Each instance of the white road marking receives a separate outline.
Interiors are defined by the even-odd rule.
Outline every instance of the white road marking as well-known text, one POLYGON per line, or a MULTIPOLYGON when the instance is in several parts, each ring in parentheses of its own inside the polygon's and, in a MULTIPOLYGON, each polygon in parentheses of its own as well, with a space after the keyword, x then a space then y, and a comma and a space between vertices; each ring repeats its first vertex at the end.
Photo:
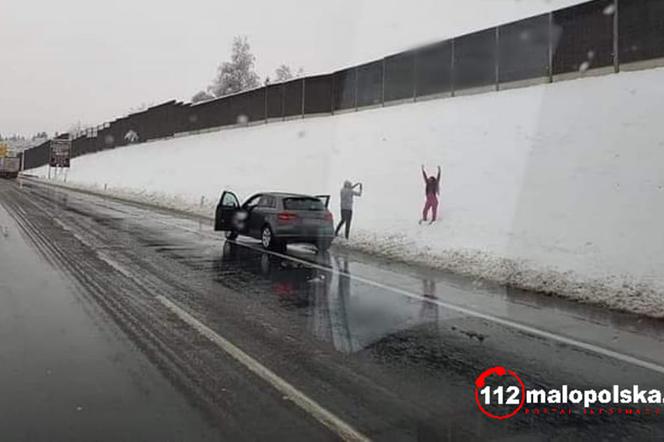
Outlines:
MULTIPOLYGON (((338 417, 320 405, 226 339, 221 336, 162 295, 154 296, 158 301, 181 319, 255 374, 268 383, 329 429, 339 436, 343 441, 370 441, 370 439, 362 434, 338 417)), ((106 254, 96 251, 98 258, 108 264, 114 269, 127 278, 133 279, 132 273, 106 254)), ((54 222, 74 234, 75 238, 87 247, 94 250, 93 246, 81 237, 73 232, 56 218, 54 222)))
MULTIPOLYGON (((324 266, 292 256, 262 249, 242 242, 225 240, 240 246, 266 253, 306 265, 310 267, 334 273, 370 285, 423 302, 435 304, 448 309, 492 322, 533 335, 538 336, 605 356, 659 373, 664 375, 664 366, 629 355, 575 339, 499 317, 435 299, 428 298, 397 287, 393 287, 365 278, 351 274, 329 267, 324 266)), ((161 220, 155 220, 162 224, 205 237, 217 239, 222 239, 217 236, 161 220)), ((102 199, 105 195, 99 195, 102 199)), ((67 189, 74 191, 76 189, 67 189)))
MULTIPOLYGON (((275 252, 269 251, 268 253, 322 270, 328 271, 389 291, 417 300, 438 305, 444 308, 506 326, 533 335, 545 338, 569 345, 625 362, 660 373, 664 375, 664 366, 592 344, 543 330, 485 313, 480 312, 453 304, 415 294, 401 288, 390 286, 365 278, 316 264, 306 260, 275 252)), ((253 246, 232 241, 237 244, 251 249, 265 251, 253 246)))
POLYGON ((329 429, 338 435, 343 441, 369 441, 370 439, 356 430, 348 424, 320 405, 266 367, 205 325, 165 297, 159 295, 155 296, 161 303, 182 320, 199 332, 248 369, 268 383, 329 429))
MULTIPOLYGON (((269 254, 314 268, 339 275, 413 299, 423 302, 435 304, 444 308, 506 326, 533 335, 549 339, 561 343, 579 348, 614 359, 664 374, 664 366, 632 356, 611 350, 600 346, 557 334, 499 317, 435 299, 428 298, 397 287, 387 285, 359 276, 341 271, 331 267, 327 267, 310 261, 285 254, 268 250, 235 240, 225 240, 225 241, 263 253, 269 254)), ((163 221, 157 220, 162 224, 173 227, 208 238, 221 239, 214 235, 163 221)))

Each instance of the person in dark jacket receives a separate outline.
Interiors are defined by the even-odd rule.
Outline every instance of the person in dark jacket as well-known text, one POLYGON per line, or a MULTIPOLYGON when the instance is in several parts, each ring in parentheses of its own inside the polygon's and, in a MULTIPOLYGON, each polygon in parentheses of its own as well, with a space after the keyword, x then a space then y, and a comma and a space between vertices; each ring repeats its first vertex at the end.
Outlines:
POLYGON ((422 219, 420 220, 420 224, 425 221, 427 221, 429 209, 432 213, 431 223, 436 221, 439 202, 438 200, 438 196, 440 192, 441 166, 438 166, 438 172, 436 177, 432 176, 428 177, 424 167, 422 164, 422 174, 424 179, 426 200, 422 215, 422 219))

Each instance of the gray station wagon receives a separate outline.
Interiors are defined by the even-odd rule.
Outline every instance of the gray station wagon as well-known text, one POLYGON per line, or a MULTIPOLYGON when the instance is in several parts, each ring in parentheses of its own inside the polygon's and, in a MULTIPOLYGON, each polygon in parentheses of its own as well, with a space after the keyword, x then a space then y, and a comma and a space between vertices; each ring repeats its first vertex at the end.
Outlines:
POLYGON ((226 231, 226 238, 233 239, 240 235, 252 237, 260 240, 265 249, 284 250, 288 243, 307 243, 315 245, 321 252, 329 248, 334 238, 333 215, 328 209, 329 195, 314 196, 299 194, 270 192, 254 194, 241 205, 238 198, 233 192, 224 191, 216 208, 215 221, 215 231, 226 231))

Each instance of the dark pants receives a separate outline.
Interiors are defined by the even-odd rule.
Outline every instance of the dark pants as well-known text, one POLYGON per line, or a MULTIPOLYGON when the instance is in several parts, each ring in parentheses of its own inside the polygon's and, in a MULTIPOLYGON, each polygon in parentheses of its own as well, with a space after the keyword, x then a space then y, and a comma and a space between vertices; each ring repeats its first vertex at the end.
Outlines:
POLYGON ((352 216, 352 210, 341 209, 341 219, 337 227, 335 232, 335 236, 338 234, 342 226, 345 224, 345 238, 348 239, 350 231, 352 216))

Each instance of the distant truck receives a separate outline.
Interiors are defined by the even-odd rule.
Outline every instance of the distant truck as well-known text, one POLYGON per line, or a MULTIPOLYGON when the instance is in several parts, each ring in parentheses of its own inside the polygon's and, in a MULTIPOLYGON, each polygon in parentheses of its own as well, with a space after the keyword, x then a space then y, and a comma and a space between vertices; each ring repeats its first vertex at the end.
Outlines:
POLYGON ((5 157, 0 159, 0 178, 4 178, 11 179, 17 178, 18 174, 20 170, 20 158, 12 157, 5 157))

